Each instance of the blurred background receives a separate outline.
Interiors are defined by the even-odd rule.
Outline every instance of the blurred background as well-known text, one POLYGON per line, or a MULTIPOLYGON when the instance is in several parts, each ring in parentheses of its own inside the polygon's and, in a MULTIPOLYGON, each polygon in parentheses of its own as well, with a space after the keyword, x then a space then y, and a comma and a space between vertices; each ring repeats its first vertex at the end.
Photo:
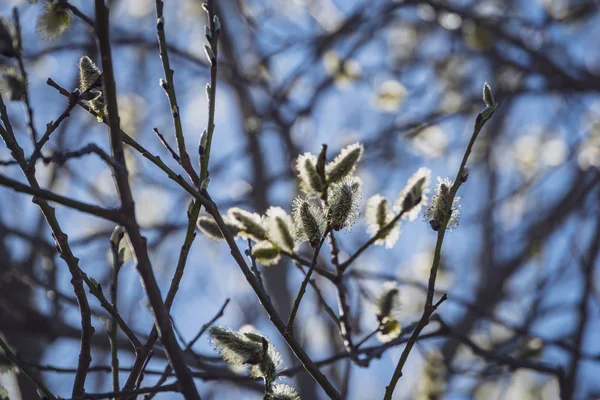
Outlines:
MULTIPOLYGON (((223 212, 232 205, 263 214, 271 204, 289 210, 299 190, 293 165, 297 156, 307 151, 317 154, 325 142, 331 157, 347 144, 362 141, 366 151, 356 173, 362 178, 365 200, 379 192, 392 202, 418 167, 429 167, 434 177, 454 177, 469 139, 477 113, 484 108, 480 91, 487 81, 500 106, 477 140, 470 162, 470 180, 460 188, 462 211, 460 226, 446 236, 437 288, 449 295, 437 313, 443 321, 490 353, 562 367, 566 377, 575 382, 572 399, 600 399, 600 350, 600 261, 600 46, 600 14, 597 0, 224 0, 215 2, 221 25, 215 135, 211 155, 211 195, 223 212)), ((25 195, 0 187, 0 333, 58 396, 69 397, 79 353, 79 315, 66 264, 57 255, 51 235, 37 206, 25 195)), ((396 399, 559 399, 558 381, 552 375, 507 366, 488 357, 480 357, 450 334, 417 342, 394 395, 396 399)), ((153 133, 155 126, 174 144, 171 112, 158 80, 164 76, 157 45, 153 0, 110 0, 112 42, 122 129, 182 173, 153 133)), ((273 340, 289 369, 299 364, 272 325, 224 244, 198 234, 171 315, 183 341, 188 341, 214 316, 227 298, 232 299, 218 323, 236 329, 250 323, 273 340)), ((436 235, 422 219, 404 225, 395 248, 372 247, 351 266, 347 283, 355 339, 378 327, 371 303, 385 281, 398 280, 402 299, 401 324, 408 327, 421 316, 436 235)), ((36 128, 41 131, 65 109, 67 100, 45 82, 49 77, 70 91, 77 86, 77 60, 85 53, 100 64, 93 36, 78 18, 60 40, 44 41, 36 34, 36 21, 44 6, 21 0, 3 0, 0 13, 11 20, 13 6, 20 11, 25 62, 36 128)), ((178 0, 165 2, 165 29, 186 141, 195 166, 198 137, 208 122, 205 86, 210 76, 203 48, 206 17, 199 0, 178 0)), ((164 295, 170 283, 187 228, 188 195, 146 160, 128 149, 126 154, 140 222, 149 242, 155 272, 164 295)), ((65 165, 38 163, 37 176, 43 186, 64 195, 106 206, 117 206, 110 170, 95 156, 66 161, 65 165)), ((109 240, 114 224, 58 206, 57 214, 84 271, 108 288, 111 276, 109 240)), ((404 346, 393 346, 363 369, 344 358, 321 368, 337 388, 346 387, 347 399, 381 399, 404 346)), ((262 399, 261 385, 246 378, 210 380, 211 372, 228 370, 205 336, 196 343, 191 364, 202 399, 262 399)), ((337 330, 310 287, 299 311, 295 334, 316 362, 345 351, 337 330)), ((44 154, 76 150, 91 142, 108 151, 106 126, 78 107, 51 137, 44 154)), ((136 270, 129 256, 120 274, 119 301, 122 316, 142 338, 150 332, 152 320, 136 270)), ((286 320, 303 276, 288 259, 261 271, 269 294, 282 317, 286 320)), ((111 365, 104 313, 95 299, 89 298, 94 313, 93 368, 111 365)), ((0 376, 12 400, 38 398, 25 376, 11 372, 0 376)), ((338 234, 342 260, 369 238, 361 220, 351 231, 338 234)), ((31 154, 23 102, 13 101, 7 105, 20 144, 31 154)), ((305 372, 281 379, 299 389, 303 399, 325 399, 325 394, 305 372)), ((109 369, 98 368, 88 375, 87 392, 111 391, 109 369)), ((135 357, 124 335, 119 342, 121 368, 131 366, 135 357)), ((337 311, 335 287, 323 278, 316 279, 327 302, 337 311)), ((158 348, 147 370, 162 372, 167 360, 158 348)), ((93 19, 92 2, 72 0, 72 4, 93 19)), ((23 180, 17 166, 0 166, 0 173, 23 180)), ((148 372, 143 387, 155 383, 159 375, 148 372)), ((11 160, 10 152, 1 145, 0 160, 11 160)), ((164 393, 156 399, 177 399, 181 395, 164 393)), ((325 251, 319 263, 330 263, 325 251)), ((379 345, 375 336, 366 345, 379 345)), ((3 68, 13 61, 2 59, 3 68)))

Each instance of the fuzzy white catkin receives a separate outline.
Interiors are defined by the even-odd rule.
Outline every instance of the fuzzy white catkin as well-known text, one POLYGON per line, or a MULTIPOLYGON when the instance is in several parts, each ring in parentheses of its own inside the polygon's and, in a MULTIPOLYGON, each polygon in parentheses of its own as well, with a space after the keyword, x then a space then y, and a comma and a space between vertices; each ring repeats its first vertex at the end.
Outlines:
POLYGON ((413 222, 416 219, 422 208, 427 202, 427 195, 430 191, 429 186, 431 171, 427 168, 421 167, 409 178, 406 185, 399 195, 394 205, 394 211, 397 213, 402 212, 404 203, 408 196, 412 196, 413 201, 419 199, 418 203, 412 205, 411 210, 405 210, 403 218, 413 222))
POLYGON ((250 239, 259 242, 267 239, 267 232, 263 225, 263 221, 260 215, 235 207, 228 209, 228 214, 232 221, 238 225, 239 229, 239 236, 245 239, 250 239))
POLYGON ((292 217, 285 212, 285 210, 280 207, 270 207, 266 213, 265 224, 268 236, 270 240, 278 245, 282 249, 288 252, 295 252, 295 243, 293 235, 293 226, 294 228, 292 217))
POLYGON ((360 213, 360 203, 362 198, 361 187, 361 183, 359 179, 355 177, 346 177, 341 182, 331 185, 331 194, 326 212, 328 224, 331 228, 338 231, 344 228, 350 230, 360 213))
POLYGON ((313 244, 321 239, 325 232, 326 228, 326 224, 324 214, 322 208, 310 203, 306 199, 297 198, 294 200, 293 207, 294 233, 296 243, 310 242, 313 244))
POLYGON ((357 142, 348 146, 341 150, 339 154, 333 161, 326 165, 326 174, 328 183, 334 183, 339 182, 346 177, 351 175, 355 172, 356 167, 362 156, 364 149, 363 145, 357 142))
POLYGON ((377 194, 368 199, 365 214, 365 221, 367 225, 367 232, 372 238, 379 234, 379 238, 373 243, 376 245, 385 245, 386 248, 392 248, 396 243, 399 237, 401 228, 401 224, 398 220, 392 227, 384 231, 381 230, 388 225, 393 220, 395 216, 389 209, 389 205, 387 201, 383 196, 377 194))

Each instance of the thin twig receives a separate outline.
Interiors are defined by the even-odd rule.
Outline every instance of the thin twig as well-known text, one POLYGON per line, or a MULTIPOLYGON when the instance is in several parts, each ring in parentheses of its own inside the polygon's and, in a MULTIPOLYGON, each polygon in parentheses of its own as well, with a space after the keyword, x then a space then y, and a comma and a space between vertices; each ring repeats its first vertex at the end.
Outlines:
MULTIPOLYGON (((123 261, 119 254, 119 244, 124 235, 120 234, 114 241, 111 236, 110 245, 112 260, 112 280, 110 289, 111 303, 113 309, 118 315, 118 276, 123 263, 123 261)), ((111 348, 111 362, 113 381, 113 391, 117 391, 120 389, 119 378, 119 363, 117 343, 118 331, 117 317, 116 316, 111 316, 108 329, 109 335, 109 340, 111 348)))
POLYGON ((29 84, 28 75, 24 66, 22 55, 23 51, 21 27, 18 9, 14 6, 13 11, 13 18, 15 27, 16 47, 16 58, 21 77, 25 83, 25 88, 23 97, 26 114, 26 120, 29 135, 34 147, 36 146, 37 140, 37 131, 35 127, 33 110, 29 96, 29 84))
MULTIPOLYGON (((309 283, 313 288, 319 299, 320 304, 324 309, 326 313, 330 316, 335 325, 339 328, 339 322, 337 316, 333 310, 328 304, 325 299, 315 280, 316 279, 310 279, 309 283)), ((293 262, 302 273, 305 277, 308 273, 305 271, 300 263, 294 260, 293 262)))
MULTIPOLYGON (((119 168, 120 166, 114 162, 114 160, 105 152, 94 143, 90 143, 77 150, 62 152, 59 151, 55 152, 49 156, 45 156, 41 155, 39 158, 46 165, 53 163, 60 165, 64 165, 67 161, 83 157, 90 154, 96 154, 105 162, 110 166, 119 168)), ((17 160, 0 160, 0 165, 5 166, 18 165, 17 160)), ((27 162, 31 162, 30 158, 27 162)))
POLYGON ((256 261, 256 257, 252 254, 252 241, 251 239, 247 239, 248 248, 246 252, 246 254, 250 260, 250 267, 255 276, 260 287, 262 291, 268 295, 263 282, 261 274, 256 261))
MULTIPOLYGON (((100 218, 119 223, 121 216, 118 210, 105 208, 85 203, 62 196, 48 190, 32 187, 0 174, 0 186, 8 187, 18 192, 29 194, 34 196, 34 203, 41 201, 39 200, 51 201, 82 212, 88 214, 96 216, 100 218)), ((0 126, 0 132, 4 131, 0 126)))
POLYGON ((363 344, 380 331, 382 326, 380 322, 378 328, 368 334, 362 339, 357 342, 354 346, 355 349, 359 349, 362 344, 363 344))
POLYGON ((163 69, 165 76, 165 82, 162 86, 168 98, 174 126, 175 130, 175 136, 177 141, 180 163, 182 167, 187 173, 194 184, 198 185, 198 177, 192 166, 186 147, 182 126, 179 107, 177 101, 173 78, 174 71, 171 69, 166 44, 164 28, 165 23, 163 13, 164 2, 161 0, 156 0, 155 3, 157 23, 157 33, 159 48, 159 53, 162 63, 163 69))
POLYGON ((473 146, 478 135, 481 130, 493 113, 493 108, 484 118, 483 112, 478 114, 474 126, 473 133, 464 155, 452 187, 450 190, 445 208, 444 218, 438 231, 437 240, 431 269, 429 279, 426 300, 422 316, 416 328, 413 332, 403 351, 389 383, 386 388, 384 400, 391 400, 395 388, 398 381, 403 374, 402 370, 408 358, 408 356, 418 337, 421 332, 429 322, 430 317, 437 308, 446 298, 445 293, 442 297, 434 306, 433 299, 435 292, 435 283, 441 259, 441 250, 446 229, 451 216, 454 199, 459 188, 463 182, 461 178, 473 146))
MULTIPOLYGON (((338 275, 334 272, 330 271, 325 268, 318 265, 314 265, 313 268, 315 272, 331 281, 335 283, 338 279, 338 275)), ((311 260, 306 259, 302 257, 295 253, 288 252, 282 249, 281 254, 288 257, 299 264, 309 267, 312 265, 311 260)))
POLYGON ((52 121, 47 124, 45 133, 36 144, 33 152, 30 158, 29 165, 29 169, 35 170, 35 166, 37 159, 41 156, 41 152, 43 147, 49 140, 51 135, 59 126, 63 120, 70 116, 70 113, 77 104, 78 96, 69 96, 69 100, 66 107, 56 121, 52 121))
POLYGON ((301 285, 298 293, 294 302, 286 328, 285 333, 291 337, 293 337, 293 329, 294 321, 302 299, 305 292, 316 263, 318 258, 319 253, 326 238, 329 232, 325 232, 314 252, 310 267, 301 285))
POLYGON ((206 8, 208 15, 210 33, 209 42, 209 47, 212 52, 210 59, 210 83, 208 88, 209 116, 206 134, 207 134, 205 147, 201 142, 199 147, 200 169, 200 184, 209 177, 209 172, 208 168, 215 125, 214 120, 216 101, 217 72, 218 39, 220 33, 215 23, 219 17, 214 13, 214 0, 208 0, 206 4, 206 8))
POLYGON ((361 246, 344 262, 339 264, 339 268, 344 273, 347 269, 361 254, 378 240, 380 239, 380 235, 390 230, 403 216, 405 212, 404 210, 401 210, 388 224, 381 228, 379 230, 374 236, 367 241, 361 246))
POLYGON ((92 295, 99 301, 101 306, 110 314, 111 318, 114 318, 119 327, 121 328, 130 341, 134 349, 138 352, 141 347, 141 343, 135 334, 122 318, 118 312, 106 298, 101 285, 88 277, 86 273, 82 271, 82 278, 88 287, 92 295))
POLYGON ((163 145, 169 152, 174 160, 179 163, 181 163, 181 159, 173 149, 168 143, 164 137, 157 128, 153 128, 153 130, 163 145))
MULTIPOLYGON (((333 231, 329 232, 331 260, 336 270, 337 276, 337 280, 335 281, 339 315, 339 323, 340 333, 346 350, 351 354, 355 354, 352 338, 350 316, 350 308, 348 304, 345 283, 342 278, 344 273, 344 270, 339 262, 339 249, 333 231)), ((358 361, 357 357, 352 356, 352 360, 356 362, 358 361)))

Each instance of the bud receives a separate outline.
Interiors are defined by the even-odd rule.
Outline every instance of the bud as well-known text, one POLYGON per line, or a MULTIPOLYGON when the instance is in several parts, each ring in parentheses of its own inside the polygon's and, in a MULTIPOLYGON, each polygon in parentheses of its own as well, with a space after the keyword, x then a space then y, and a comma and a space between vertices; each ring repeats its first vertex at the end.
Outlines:
POLYGON ((464 167, 461 173, 460 180, 463 183, 465 183, 468 179, 470 171, 468 167, 464 167))
POLYGON ((335 183, 340 181, 347 176, 352 174, 355 170, 356 166, 362 155, 364 149, 362 144, 357 142, 344 148, 334 160, 326 166, 327 178, 328 183, 335 183))
POLYGON ((212 37, 212 34, 209 27, 205 25, 204 28, 205 36, 208 41, 211 41, 212 37))
POLYGON ((522 341, 519 346, 518 353, 518 357, 522 359, 534 359, 539 357, 543 351, 544 347, 543 340, 538 337, 534 337, 526 336, 522 341))
POLYGON ((79 88, 75 88, 69 95, 68 100, 69 104, 74 104, 79 101, 79 100, 81 97, 81 91, 79 88))
POLYGON ((206 149, 207 145, 208 135, 206 129, 204 129, 200 136, 199 154, 201 157, 204 156, 206 149))
POLYGON ((125 234, 125 230, 124 229, 121 225, 117 225, 114 229, 110 237, 110 241, 113 247, 118 247, 125 234))
POLYGON ((319 243, 326 231, 326 224, 322 208, 309 203, 306 199, 295 198, 293 206, 294 235, 297 243, 310 242, 311 246, 316 247, 319 243))
POLYGON ((71 24, 71 12, 62 1, 46 1, 44 5, 44 9, 38 18, 36 27, 38 34, 42 39, 49 40, 55 40, 59 38, 67 31, 71 24))
POLYGON ((239 236, 245 239, 250 239, 256 242, 267 240, 267 234, 266 230, 263 226, 262 218, 258 214, 249 212, 239 208, 235 207, 228 210, 228 214, 232 221, 238 225, 239 230, 239 236))
POLYGON ((0 15, 0 55, 9 58, 14 57, 18 55, 18 50, 16 46, 15 37, 15 31, 13 25, 6 19, 0 15))
POLYGON ((382 83, 377 90, 376 105, 380 111, 390 113, 397 112, 407 95, 407 90, 399 81, 393 80, 389 80, 382 83))
POLYGON ((215 55, 211 47, 205 44, 204 47, 204 49, 208 59, 208 61, 212 63, 215 58, 215 55))
POLYGON ((437 232, 441 228, 441 224, 438 220, 434 219, 433 219, 429 221, 430 226, 432 229, 433 230, 437 232))
POLYGON ((400 193, 398 198, 395 203, 394 208, 397 213, 404 212, 403 218, 405 218, 411 221, 415 220, 421 209, 427 200, 427 193, 429 193, 429 182, 431 171, 426 168, 421 168, 409 178, 405 187, 400 193))
POLYGON ((436 188, 435 193, 432 197, 430 206, 426 208, 424 215, 424 219, 429 222, 431 227, 435 232, 442 228, 443 225, 447 220, 446 229, 453 229, 457 227, 459 223, 460 211, 460 205, 457 204, 461 197, 455 196, 450 205, 450 191, 453 185, 453 181, 448 178, 438 178, 438 184, 436 188))
POLYGON ((164 78, 160 78, 159 83, 163 90, 167 91, 169 88, 169 86, 167 82, 164 78))
POLYGON ((256 243, 252 248, 252 254, 256 259, 257 261, 265 266, 275 265, 280 259, 280 248, 275 244, 267 240, 256 243))
POLYGON ((396 282, 392 281, 388 281, 383 284, 383 289, 379 296, 377 297, 375 305, 376 313, 379 321, 391 318, 395 318, 401 306, 398 287, 396 282))
POLYGON ((94 278, 89 278, 89 284, 88 282, 89 289, 91 293, 99 293, 102 291, 101 286, 94 278))
POLYGON ((390 228, 384 229, 394 218, 394 214, 390 212, 387 200, 378 194, 371 197, 367 202, 365 217, 365 221, 367 225, 367 231, 372 238, 376 236, 379 238, 374 243, 377 245, 381 245, 385 244, 386 248, 392 248, 399 238, 401 223, 397 222, 390 228))
POLYGON ((356 178, 345 178, 344 180, 331 186, 331 196, 329 200, 326 214, 328 223, 331 228, 338 231, 344 228, 350 229, 352 225, 356 220, 360 212, 360 204, 361 198, 360 181, 356 178))
POLYGON ((324 186, 322 180, 316 169, 317 158, 312 154, 307 152, 297 157, 296 167, 300 181, 300 189, 306 194, 322 193, 324 186))
POLYGON ((209 185, 211 181, 211 179, 210 177, 206 177, 201 183, 201 190, 207 190, 209 185))
POLYGON ((10 67, 5 69, 0 77, 0 92, 5 95, 11 101, 20 101, 24 99, 27 88, 27 83, 20 73, 14 68, 10 67))
POLYGON ((390 281, 384 283, 382 293, 376 298, 375 308, 378 320, 379 320, 379 330, 376 338, 382 342, 387 342, 398 337, 401 332, 401 328, 397 316, 401 306, 399 292, 396 282, 390 281))
MULTIPOLYGON (((225 240, 217 224, 211 216, 204 215, 198 217, 197 224, 198 229, 204 233, 205 235, 214 240, 225 240)), ((234 223, 233 224, 229 218, 225 217, 224 221, 227 228, 233 237, 237 236, 239 231, 239 227, 234 223)))
POLYGON ((220 33, 221 27, 220 19, 215 15, 213 18, 213 22, 215 27, 215 31, 217 35, 220 33))
POLYGON ((486 82, 483 89, 483 99, 487 107, 477 116, 476 123, 478 125, 485 123, 492 115, 495 111, 498 105, 495 101, 494 97, 492 93, 491 89, 486 82))
POLYGON ((266 213, 267 217, 265 221, 269 239, 287 252, 293 253, 295 250, 295 243, 292 232, 293 232, 293 220, 281 207, 270 207, 266 213))
POLYGON ((494 97, 490 87, 487 83, 484 83, 483 92, 483 100, 487 107, 493 107, 496 105, 494 97))
POLYGON ((377 334, 377 338, 381 343, 386 343, 400 336, 402 329, 400 323, 395 319, 389 319, 382 323, 377 334))
POLYGON ((102 91, 102 83, 100 78, 101 72, 92 60, 88 56, 84 55, 80 57, 78 64, 79 74, 79 87, 82 92, 82 100, 88 101, 90 108, 101 116, 106 114, 106 108, 102 91))
POLYGON ((265 396, 265 399, 270 400, 302 400, 299 394, 295 388, 289 385, 275 382, 277 383, 273 383, 271 392, 265 396))

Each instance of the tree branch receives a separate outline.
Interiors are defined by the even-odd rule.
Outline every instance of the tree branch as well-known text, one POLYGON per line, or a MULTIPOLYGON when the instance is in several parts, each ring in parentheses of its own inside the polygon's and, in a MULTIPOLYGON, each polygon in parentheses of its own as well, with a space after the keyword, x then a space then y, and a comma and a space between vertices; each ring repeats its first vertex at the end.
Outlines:
MULTIPOLYGON (((115 184, 121 200, 121 210, 126 218, 122 224, 126 231, 134 252, 138 271, 143 281, 145 289, 154 318, 154 322, 168 357, 175 370, 181 389, 182 394, 188 399, 196 400, 200 399, 192 377, 183 357, 183 353, 176 340, 168 311, 163 302, 147 251, 147 241, 141 234, 135 215, 135 206, 129 182, 127 168, 119 169, 113 168, 113 175, 115 179, 115 184)), ((106 99, 110 131, 110 143, 113 156, 119 164, 126 166, 122 141, 116 94, 109 34, 109 11, 103 0, 96 0, 95 4, 98 41, 102 61, 103 93, 106 99)))
POLYGON ((478 134, 494 112, 496 105, 488 106, 489 107, 477 115, 472 136, 464 154, 463 158, 452 187, 450 190, 445 207, 444 218, 438 231, 437 239, 432 266, 430 272, 426 301, 421 319, 406 345, 403 351, 389 383, 386 388, 384 400, 391 400, 394 391, 397 383, 403 374, 402 370, 408 358, 410 352, 422 330, 428 325, 430 317, 441 303, 447 298, 445 294, 442 297, 436 304, 432 304, 435 291, 435 283, 441 259, 441 250, 446 229, 452 213, 452 208, 455 196, 459 188, 463 182, 462 177, 469 156, 478 134))

